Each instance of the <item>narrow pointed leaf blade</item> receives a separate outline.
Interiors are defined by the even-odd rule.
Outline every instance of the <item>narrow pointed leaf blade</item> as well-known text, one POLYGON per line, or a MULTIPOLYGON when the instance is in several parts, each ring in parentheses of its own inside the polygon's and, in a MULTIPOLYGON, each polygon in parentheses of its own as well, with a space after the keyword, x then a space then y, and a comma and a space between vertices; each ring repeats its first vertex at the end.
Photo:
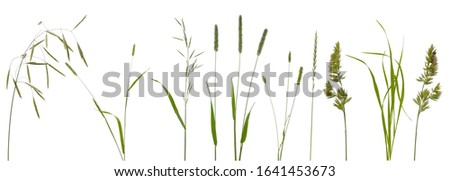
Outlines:
POLYGON ((214 145, 217 146, 217 139, 216 124, 216 120, 214 112, 214 109, 212 101, 210 101, 210 105, 211 119, 211 131, 214 145))
POLYGON ((147 73, 150 68, 149 68, 143 72, 136 78, 128 89, 129 92, 139 80, 142 76, 143 77, 144 74, 147 73))
POLYGON ((79 44, 78 42, 77 44, 78 50, 81 58, 86 66, 87 68, 88 66, 88 65, 83 52, 80 45, 79 44))
POLYGON ((186 128, 185 124, 179 113, 178 109, 174 100, 172 96, 165 86, 161 83, 158 81, 153 79, 153 81, 154 81, 160 84, 167 95, 173 109, 181 125, 182 125, 183 129, 187 129, 186 128))
POLYGON ((33 96, 33 100, 32 98, 34 107, 37 117, 40 119, 40 116, 38 108, 34 97, 33 96))
POLYGON ((248 113, 247 114, 243 128, 242 127, 241 143, 244 143, 246 140, 248 134, 248 130, 249 122, 251 114, 253 107, 252 105, 252 107, 248 113))
POLYGON ((72 30, 73 31, 74 30, 86 19, 87 15, 85 15, 74 27, 72 30))
POLYGON ((231 100, 232 108, 232 116, 234 121, 236 121, 236 100, 235 96, 234 83, 232 82, 231 100))

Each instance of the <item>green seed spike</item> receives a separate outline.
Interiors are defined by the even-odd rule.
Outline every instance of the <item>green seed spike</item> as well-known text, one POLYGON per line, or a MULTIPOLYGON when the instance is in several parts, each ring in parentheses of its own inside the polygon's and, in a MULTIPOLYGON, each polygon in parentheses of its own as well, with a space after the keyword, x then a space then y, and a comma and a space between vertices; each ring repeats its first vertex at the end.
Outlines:
POLYGON ((215 25, 214 34, 214 51, 217 52, 218 50, 219 44, 218 40, 219 42, 218 37, 218 27, 219 26, 215 25))
POLYGON ((265 42, 266 36, 268 32, 268 31, 269 30, 265 29, 262 35, 259 45, 257 53, 257 56, 260 56, 261 53, 265 42))
POLYGON ((239 32, 238 39, 238 46, 239 44, 238 49, 239 53, 242 53, 243 45, 243 39, 242 24, 242 17, 240 14, 239 19, 238 34, 239 32))

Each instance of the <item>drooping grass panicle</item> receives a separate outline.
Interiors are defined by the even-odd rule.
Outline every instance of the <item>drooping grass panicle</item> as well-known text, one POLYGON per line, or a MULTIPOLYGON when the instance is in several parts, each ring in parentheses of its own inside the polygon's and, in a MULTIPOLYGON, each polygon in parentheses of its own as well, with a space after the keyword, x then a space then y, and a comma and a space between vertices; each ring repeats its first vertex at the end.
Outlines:
POLYGON ((334 106, 343 112, 344 120, 344 125, 345 147, 345 160, 349 159, 348 158, 347 150, 348 146, 347 133, 347 126, 346 113, 345 104, 349 102, 352 99, 348 95, 346 90, 343 87, 342 80, 344 79, 343 72, 341 72, 341 51, 340 44, 341 43, 337 42, 334 47, 333 52, 330 57, 330 62, 328 70, 329 72, 329 79, 326 83, 324 90, 324 92, 327 98, 335 98, 334 106), (338 87, 332 86, 334 85, 338 85, 338 87))
POLYGON ((310 126, 310 141, 309 160, 312 160, 312 156, 313 140, 313 131, 314 105, 314 98, 315 80, 317 64, 317 51, 318 37, 317 32, 316 30, 314 41, 313 59, 312 70, 312 77, 311 102, 311 108, 310 119, 311 117, 310 126))
POLYGON ((425 64, 423 70, 424 72, 417 79, 418 83, 422 83, 422 87, 415 98, 413 100, 418 106, 417 116, 416 121, 415 135, 414 152, 414 160, 416 160, 417 146, 418 129, 420 114, 431 107, 429 104, 430 100, 437 101, 440 97, 442 93, 440 83, 436 83, 435 87, 429 88, 433 82, 434 77, 438 74, 438 64, 437 53, 433 44, 428 49, 425 64))
MULTIPOLYGON (((46 80, 46 87, 50 88, 50 75, 49 68, 59 74, 65 76, 61 71, 56 68, 58 66, 47 60, 50 58, 59 64, 59 61, 49 52, 56 51, 57 48, 50 49, 48 45, 49 35, 57 39, 68 54, 73 51, 71 44, 63 34, 68 34, 72 35, 76 42, 80 58, 87 64, 83 51, 73 31, 77 27, 83 22, 81 21, 71 30, 62 28, 48 29, 41 20, 37 25, 43 27, 30 42, 23 53, 19 56, 11 60, 6 79, 6 88, 8 88, 9 81, 12 80, 14 84, 13 91, 11 99, 9 119, 8 134, 7 159, 9 162, 10 154, 11 129, 14 106, 16 93, 21 99, 22 97, 20 89, 22 84, 27 85, 32 91, 32 103, 37 117, 41 118, 42 115, 39 113, 38 102, 35 97, 35 94, 43 100, 44 100, 43 92, 36 87, 40 87, 31 81, 39 79, 39 75, 33 73, 32 69, 41 69, 46 72, 44 80, 46 80), (27 81, 22 81, 18 79, 23 76, 22 68, 24 64, 26 69, 26 73, 27 81), (39 53, 42 54, 40 57, 39 53)), ((84 20, 86 16, 82 19, 84 20)), ((39 81, 32 81, 35 82, 39 81)))
MULTIPOLYGON (((246 102, 244 108, 244 113, 243 118, 241 139, 239 156, 238 160, 241 161, 242 157, 242 152, 244 144, 246 140, 247 139, 243 139, 244 136, 243 133, 247 133, 249 119, 251 110, 248 113, 247 111, 248 109, 249 97, 250 99, 249 94, 247 94, 246 98, 246 102)), ((259 58, 262 52, 262 51, 265 41, 268 31, 269 30, 265 29, 264 30, 259 43, 257 54, 255 62, 253 69, 251 78, 247 93, 248 93, 250 92, 253 82, 254 75, 257 67, 259 58)))

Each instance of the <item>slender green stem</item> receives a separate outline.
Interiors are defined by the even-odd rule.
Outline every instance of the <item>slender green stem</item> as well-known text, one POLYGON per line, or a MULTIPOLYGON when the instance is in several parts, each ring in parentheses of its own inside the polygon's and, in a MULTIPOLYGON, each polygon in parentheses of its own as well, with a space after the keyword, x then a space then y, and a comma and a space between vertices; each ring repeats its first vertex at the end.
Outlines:
MULTIPOLYGON (((217 106, 216 102, 217 104, 216 98, 217 100, 216 90, 217 92, 217 86, 214 86, 214 95, 215 93, 214 98, 214 118, 217 123, 217 106)), ((215 60, 214 67, 215 77, 217 81, 217 51, 215 51, 215 60)), ((216 151, 217 145, 215 145, 214 148, 214 159, 216 162, 216 151)))
POLYGON ((295 103, 299 88, 299 86, 297 83, 295 90, 295 96, 292 103, 290 112, 286 118, 285 123, 283 130, 282 141, 280 146, 279 147, 279 161, 281 161, 283 153, 284 148, 285 140, 288 130, 289 125, 290 123, 292 112, 293 112, 295 103))
POLYGON ((241 161, 241 159, 243 147, 244 146, 242 142, 240 145, 239 159, 237 160, 241 161))
MULTIPOLYGON (((279 160, 279 155, 280 147, 278 127, 276 115, 276 113, 272 99, 270 95, 268 95, 271 105, 274 121, 276 131, 277 143, 278 150, 277 153, 277 160, 279 160)), ((269 93, 269 89, 267 85, 265 83, 264 85, 267 93, 268 91, 269 93)))
POLYGON ((215 144, 214 149, 214 161, 217 161, 217 147, 215 144))
POLYGON ((416 122, 415 135, 414 150, 414 162, 416 159, 416 149, 417 143, 418 129, 420 114, 420 107, 417 114, 416 122))
POLYGON ((348 156, 347 151, 348 147, 347 132, 347 126, 346 115, 345 106, 343 110, 342 112, 343 112, 344 119, 344 123, 345 139, 345 158, 346 162, 348 160, 348 156))
MULTIPOLYGON (((240 96, 239 92, 240 78, 241 60, 241 53, 239 53, 238 74, 237 80, 236 97, 235 105, 236 113, 237 115, 238 107, 238 99, 240 96)), ((234 120, 234 156, 236 162, 237 160, 237 141, 236 124, 236 120, 234 120)))
POLYGON ((313 141, 312 143, 313 139, 313 120, 314 104, 314 87, 315 89, 314 80, 314 76, 313 79, 312 92, 311 107, 311 111, 310 115, 311 113, 310 129, 310 150, 309 159, 311 162, 312 158, 312 153, 313 141))

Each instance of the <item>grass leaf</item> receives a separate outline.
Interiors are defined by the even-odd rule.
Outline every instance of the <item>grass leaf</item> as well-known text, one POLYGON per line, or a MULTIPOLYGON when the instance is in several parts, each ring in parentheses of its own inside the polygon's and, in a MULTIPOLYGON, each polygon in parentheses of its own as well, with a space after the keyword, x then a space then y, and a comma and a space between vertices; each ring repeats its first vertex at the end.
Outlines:
POLYGON ((232 91, 231 95, 232 93, 231 97, 232 111, 232 116, 234 121, 236 121, 236 100, 235 95, 234 84, 232 81, 232 91))
POLYGON ((47 88, 49 88, 49 75, 48 66, 47 65, 45 66, 46 72, 46 78, 47 88))
POLYGON ((76 25, 72 30, 73 31, 74 30, 86 19, 87 15, 85 15, 76 25))
POLYGON ((8 89, 9 82, 10 76, 10 70, 9 68, 6 78, 6 89, 8 89))
POLYGON ((60 71, 57 69, 52 65, 48 63, 47 64, 48 66, 61 75, 65 77, 65 74, 64 74, 60 71))
POLYGON ((149 68, 143 72, 136 78, 128 89, 128 92, 132 89, 139 79, 146 73, 147 73, 150 68, 149 68))
POLYGON ((213 104, 211 99, 210 103, 210 107, 211 119, 211 130, 213 141, 215 146, 217 146, 217 140, 216 125, 216 121, 214 111, 214 109, 213 104))
POLYGON ((65 64, 75 76, 78 76, 74 69, 67 63, 65 63, 65 64))
POLYGON ((172 96, 165 86, 160 82, 154 79, 152 80, 160 84, 167 95, 168 97, 175 114, 176 114, 177 117, 180 122, 181 126, 182 124, 183 129, 187 129, 186 128, 185 124, 179 113, 178 109, 174 100, 172 96))
POLYGON ((251 108, 247 114, 247 116, 246 116, 244 125, 242 129, 241 144, 245 142, 247 137, 248 132, 248 128, 251 112, 253 108, 254 104, 253 104, 251 108))
POLYGON ((84 63, 85 63, 86 67, 88 67, 88 65, 83 52, 78 42, 77 41, 77 45, 80 56, 84 63))
POLYGON ((57 62, 60 62, 45 48, 43 48, 46 53, 54 60, 57 62))
POLYGON ((17 81, 13 78, 14 85, 16 90, 19 97, 22 98, 19 87, 18 88, 17 81))
POLYGON ((135 49, 136 45, 134 44, 133 43, 132 52, 132 56, 136 55, 135 54, 135 49))
POLYGON ((38 108, 34 97, 33 96, 33 100, 32 98, 34 107, 37 117, 40 119, 40 116, 38 108))

